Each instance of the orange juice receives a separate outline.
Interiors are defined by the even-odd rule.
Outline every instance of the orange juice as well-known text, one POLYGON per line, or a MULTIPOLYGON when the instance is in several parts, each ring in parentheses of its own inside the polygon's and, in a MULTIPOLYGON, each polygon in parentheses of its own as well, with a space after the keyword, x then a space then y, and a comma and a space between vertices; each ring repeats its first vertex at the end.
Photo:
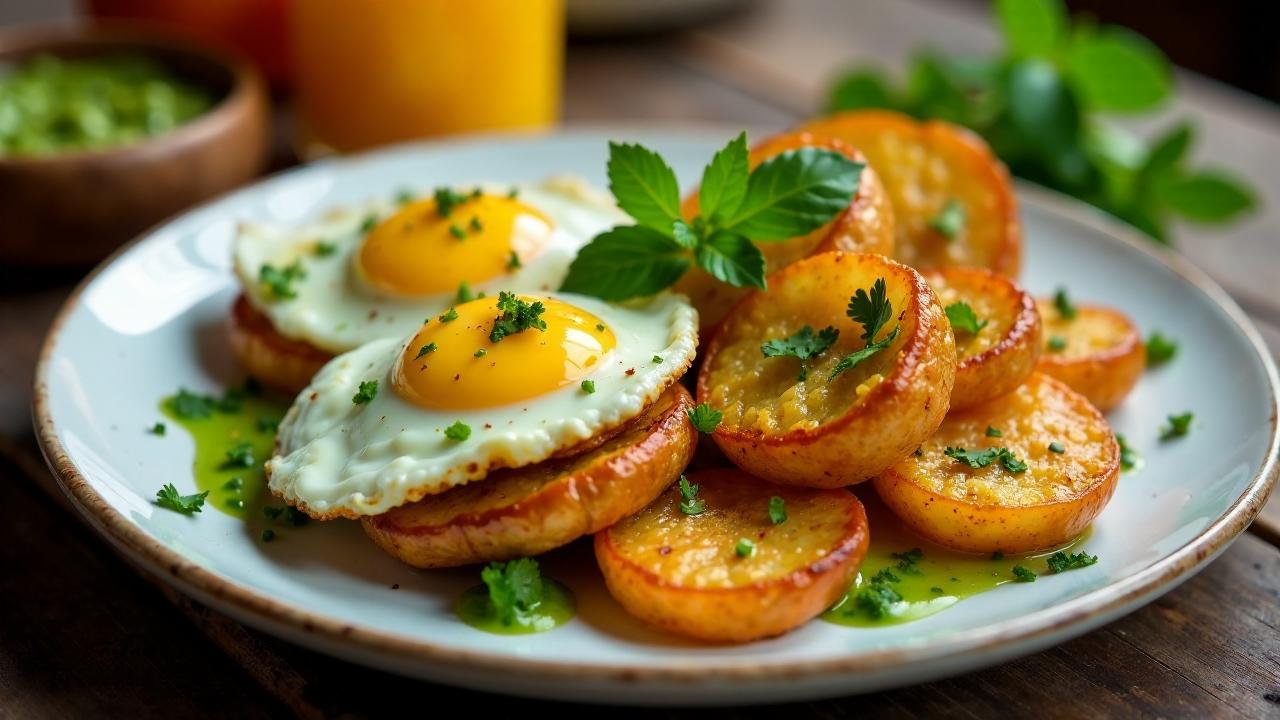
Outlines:
POLYGON ((304 155, 325 149, 349 151, 410 138, 478 130, 548 126, 558 121, 564 44, 564 0, 293 0, 292 16, 296 92, 304 155))

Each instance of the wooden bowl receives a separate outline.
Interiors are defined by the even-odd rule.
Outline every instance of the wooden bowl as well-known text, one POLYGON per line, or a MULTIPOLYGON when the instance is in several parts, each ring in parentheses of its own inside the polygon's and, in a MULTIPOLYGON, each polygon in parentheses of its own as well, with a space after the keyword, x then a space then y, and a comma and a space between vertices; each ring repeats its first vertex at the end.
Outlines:
POLYGON ((269 138, 267 100, 262 79, 246 60, 144 29, 112 25, 84 25, 0 29, 0 65, 15 64, 45 52, 62 58, 138 52, 159 60, 180 77, 212 91, 217 100, 208 112, 166 133, 120 147, 34 156, 0 156, 0 262, 27 265, 81 265, 95 262, 147 228, 178 211, 237 186, 257 176, 264 168, 269 138))

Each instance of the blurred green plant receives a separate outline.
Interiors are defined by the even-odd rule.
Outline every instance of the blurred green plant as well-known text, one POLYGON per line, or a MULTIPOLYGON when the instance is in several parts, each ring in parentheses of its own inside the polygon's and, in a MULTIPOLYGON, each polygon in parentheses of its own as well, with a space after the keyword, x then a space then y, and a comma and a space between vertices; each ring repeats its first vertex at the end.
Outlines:
POLYGON ((1118 26, 1099 26, 1085 18, 1072 22, 1060 0, 996 0, 993 7, 1007 47, 998 57, 948 57, 926 50, 912 58, 904 85, 897 87, 877 68, 857 68, 840 77, 830 89, 828 111, 874 108, 892 108, 919 118, 938 118, 966 126, 981 134, 1016 175, 1077 197, 1131 224, 1159 242, 1169 243, 1169 225, 1174 216, 1200 223, 1226 223, 1248 213, 1256 204, 1254 192, 1243 182, 1223 171, 1187 168, 1186 158, 1195 133, 1189 122, 1179 122, 1149 143, 1102 120, 1105 114, 1134 115, 1155 111, 1174 91, 1170 64, 1160 50, 1140 35, 1118 26))

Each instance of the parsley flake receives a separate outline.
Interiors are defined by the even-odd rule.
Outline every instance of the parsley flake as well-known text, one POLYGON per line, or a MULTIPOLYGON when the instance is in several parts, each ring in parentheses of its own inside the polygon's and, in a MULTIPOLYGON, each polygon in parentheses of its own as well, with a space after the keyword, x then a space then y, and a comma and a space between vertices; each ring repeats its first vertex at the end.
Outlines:
POLYGON ((512 625, 524 615, 536 609, 542 603, 544 587, 538 563, 534 558, 520 558, 503 563, 491 562, 481 572, 481 578, 489 592, 489 600, 496 617, 505 625, 512 625))
POLYGON ((947 306, 945 312, 954 332, 963 332, 974 336, 990 323, 987 319, 979 321, 974 311, 968 303, 961 301, 947 306))
POLYGON ((991 561, 996 562, 1002 561, 1006 555, 1001 551, 997 550, 991 554, 991 561))
POLYGON ((297 293, 294 287, 294 283, 306 277, 306 273, 299 259, 280 269, 270 264, 262 265, 259 272, 259 283, 265 287, 274 299, 292 299, 297 297, 297 293))
POLYGON ((414 358, 416 360, 421 358, 428 354, 434 352, 439 348, 436 342, 430 342, 420 347, 414 358))
POLYGON ((1049 571, 1054 574, 1062 573, 1068 570, 1083 568, 1095 564, 1098 560, 1097 555, 1089 555, 1085 552, 1068 554, 1063 551, 1058 551, 1049 556, 1046 560, 1049 571))
POLYGON ((503 291, 499 293, 497 308, 503 313, 496 318, 489 336, 490 341, 496 343, 508 336, 519 333, 531 328, 541 331, 546 331, 546 322, 540 318, 545 309, 544 305, 540 301, 526 302, 513 293, 503 291))
POLYGON ((414 192, 407 188, 402 188, 396 193, 395 200, 396 204, 401 205, 407 204, 413 201, 416 196, 414 192))
POLYGON ((436 204, 436 210, 439 216, 443 218, 449 218, 455 207, 467 201, 468 197, 455 191, 451 188, 447 187, 437 187, 433 193, 433 197, 436 204))
POLYGON ((690 421, 699 432, 706 434, 713 433, 722 420, 723 414, 721 411, 712 409, 708 404, 704 402, 687 411, 687 415, 690 421))
POLYGON ((1003 437, 1003 432, 1000 430, 992 426, 987 426, 985 433, 986 437, 999 438, 1003 437))
POLYGON ((473 215, 468 224, 468 228, 473 234, 478 233, 483 231, 483 225, 478 216, 473 215))
POLYGON ((461 240, 465 239, 467 237, 466 232, 462 227, 456 224, 451 224, 448 229, 448 232, 455 238, 461 240))
POLYGON ((280 418, 272 416, 259 416, 256 420, 255 425, 258 431, 265 433, 269 432, 273 433, 277 431, 280 422, 280 418))
POLYGON ((838 376, 889 346, 896 338, 901 328, 897 326, 879 342, 873 340, 892 315, 892 306, 887 297, 887 287, 884 278, 878 278, 873 285, 870 293, 863 289, 859 289, 850 298, 846 311, 847 316, 863 326, 863 332, 861 337, 865 344, 864 348, 846 356, 838 362, 831 372, 828 381, 834 380, 838 376))
POLYGON ((1074 320, 1077 315, 1077 309, 1070 299, 1066 289, 1061 287, 1056 290, 1053 298, 1053 302, 1059 316, 1065 320, 1074 320))
POLYGON ((273 529, 268 528, 263 530, 260 536, 262 542, 272 542, 277 536, 273 529))
POLYGON ((772 524, 777 525, 784 523, 788 518, 785 506, 785 502, 783 498, 779 496, 772 496, 769 501, 768 506, 768 515, 772 524))
POLYGON ((364 217, 359 228, 359 232, 362 234, 367 234, 377 226, 378 219, 376 214, 370 213, 364 217))
POLYGON ((965 227, 967 223, 967 211, 965 205, 957 199, 949 199, 940 212, 928 221, 928 227, 949 240, 954 239, 965 227))
POLYGON ((443 314, 438 317, 439 321, 447 323, 457 319, 458 315, 456 308, 450 308, 447 312, 443 314))
POLYGON ((148 429, 148 433, 158 436, 165 436, 167 429, 166 425, 162 422, 156 422, 152 427, 148 429))
POLYGON ((479 348, 473 353, 473 357, 479 358, 483 357, 487 354, 487 350, 483 348, 479 348))
POLYGON ((595 382, 591 380, 583 380, 581 383, 581 389, 587 394, 592 394, 596 392, 595 382))
POLYGON ((1037 574, 1029 569, 1021 565, 1016 565, 1011 569, 1014 576, 1015 582, 1033 582, 1037 579, 1037 574))
POLYGON ((318 241, 313 248, 313 255, 317 257, 327 257, 332 255, 336 252, 337 248, 335 244, 322 241, 318 241))
POLYGON ((1154 368, 1164 365, 1175 357, 1179 347, 1177 342, 1162 335, 1159 331, 1155 331, 1148 338, 1145 345, 1147 368, 1154 368))
POLYGON ((522 268, 522 263, 516 251, 512 250, 509 255, 506 267, 509 270, 516 270, 522 268))
POLYGON ((1054 335, 1049 338, 1047 342, 1047 349, 1051 352, 1059 352, 1063 350, 1067 347, 1067 341, 1065 337, 1057 335, 1054 335))
POLYGON ((1185 436, 1189 433, 1191 423, 1194 416, 1192 412, 1186 412, 1181 414, 1168 416, 1168 424, 1161 428, 1159 438, 1162 442, 1185 436))
POLYGON ((182 514, 188 515, 201 512, 209 491, 206 491, 192 495, 180 495, 174 485, 165 483, 156 495, 156 503, 160 506, 182 514))
POLYGON ((902 553, 891 553, 891 557, 898 560, 897 569, 907 574, 916 575, 922 574, 917 564, 923 559, 923 553, 922 549, 917 547, 902 553))
POLYGON ((892 614, 892 609, 895 604, 900 602, 904 599, 897 591, 886 583, 873 581, 861 586, 855 598, 855 606, 864 610, 873 618, 878 619, 892 614))
POLYGON ((1136 468, 1141 459, 1138 453, 1135 449, 1128 445, 1124 436, 1116 433, 1115 437, 1119 447, 1120 455, 1120 462, 1122 470, 1127 471, 1132 470, 1136 468))
POLYGON ((1028 466, 1014 455, 1008 448, 1004 447, 969 451, 962 447, 946 447, 944 454, 972 468, 977 469, 985 467, 997 461, 1008 471, 1014 473, 1019 473, 1027 470, 1028 466))
POLYGON ((352 399, 353 404, 357 405, 366 404, 376 397, 379 383, 377 379, 367 381, 363 381, 359 384, 357 393, 355 393, 352 399))
POLYGON ((658 355, 652 355, 651 361, 655 364, 661 364, 663 361, 662 357, 658 355))
POLYGON ((447 439, 457 442, 461 442, 465 441, 470 437, 472 430, 470 426, 460 421, 456 421, 444 430, 444 434, 447 439))
POLYGON ((252 443, 245 441, 236 444, 225 452, 225 459, 221 466, 223 468, 251 468, 256 465, 252 443))
POLYGON ((476 298, 468 282, 464 280, 459 285, 455 297, 456 303, 460 304, 468 302, 476 298))
POLYGON ((698 497, 700 489, 700 484, 691 484, 683 473, 678 480, 678 487, 681 497, 679 508, 683 514, 692 516, 700 514, 705 511, 705 501, 698 497))
POLYGON ((749 558, 755 555, 756 549, 754 542, 748 538, 743 537, 738 540, 735 546, 735 554, 740 558, 749 558))
POLYGON ((809 361, 826 351, 837 341, 840 332, 831 325, 815 333, 811 325, 805 325, 798 331, 788 337, 768 340, 760 346, 764 358, 781 357, 795 357, 801 362, 797 381, 802 382, 807 378, 809 361))

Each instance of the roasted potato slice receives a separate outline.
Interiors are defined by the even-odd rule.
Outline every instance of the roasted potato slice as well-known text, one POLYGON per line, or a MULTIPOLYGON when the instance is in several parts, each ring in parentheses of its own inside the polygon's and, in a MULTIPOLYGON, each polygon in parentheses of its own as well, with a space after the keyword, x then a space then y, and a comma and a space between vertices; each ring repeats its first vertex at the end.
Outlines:
POLYGON ((1139 330, 1127 316, 1117 310, 1095 305, 1076 305, 1072 317, 1063 316, 1052 300, 1037 300, 1044 327, 1044 350, 1038 361, 1037 370, 1057 378, 1088 398, 1104 414, 1119 405, 1140 379, 1145 369, 1145 346, 1139 330))
POLYGON ((1115 490, 1119 473, 1119 450, 1113 431, 1100 413, 1085 398, 1057 380, 1037 372, 1012 393, 965 412, 951 414, 919 451, 876 478, 874 486, 885 503, 915 531, 941 544, 964 551, 1018 553, 1054 547, 1079 535, 1103 509, 1115 490), (958 448, 973 454, 993 453, 1007 447, 1013 470, 999 454, 985 458, 988 464, 978 468, 952 456, 958 448), (1016 462, 1026 463, 1026 470, 1016 471, 1016 462))
POLYGON ((738 304, 709 342, 698 379, 698 399, 723 412, 723 420, 712 436, 731 461, 752 474, 774 482, 815 487, 839 487, 871 478, 912 452, 939 425, 948 408, 957 363, 953 337, 941 305, 923 278, 915 270, 876 254, 825 253, 799 261, 769 277, 767 291, 750 294, 738 304), (833 379, 833 373, 844 357, 864 348, 863 327, 846 315, 851 297, 858 289, 871 290, 879 277, 884 279, 892 314, 873 340, 882 342, 898 327, 893 343, 833 379), (792 336, 808 325, 814 334, 829 326, 840 332, 836 343, 804 365, 794 357, 764 357, 763 344, 792 336))
MULTIPOLYGON (((766 271, 772 272, 814 253, 836 250, 888 254, 892 252, 894 240, 893 210, 883 184, 874 170, 864 166, 857 192, 847 209, 826 225, 807 235, 780 242, 757 243, 767 262, 766 271)), ((717 280, 696 266, 683 276, 673 289, 688 295, 699 311, 701 325, 705 332, 718 324, 733 305, 747 293, 749 289, 733 287, 717 280)), ((867 160, 858 152, 839 140, 798 132, 774 136, 759 143, 750 151, 749 164, 753 168, 768 159, 787 151, 805 147, 828 149, 865 164, 867 160)), ((682 211, 687 219, 699 213, 698 193, 695 189, 684 201, 682 211)))
POLYGON ((417 568, 437 568, 536 555, 595 532, 644 507, 677 478, 694 453, 697 437, 686 415, 693 402, 687 390, 676 383, 651 406, 610 440, 577 456, 497 472, 481 480, 361 520, 368 536, 387 553, 417 568))
POLYGON ((243 294, 237 298, 232 308, 228 323, 231 347, 247 373, 269 387, 291 395, 296 394, 308 385, 317 371, 335 356, 306 342, 286 338, 277 332, 267 317, 254 308, 243 294))
POLYGON ((777 635, 802 625, 828 608, 847 588, 865 553, 869 537, 865 513, 860 501, 846 490, 816 490, 775 486, 734 469, 715 469, 689 475, 688 481, 698 486, 697 499, 705 508, 697 515, 686 514, 681 508, 683 494, 674 487, 644 510, 595 535, 595 552, 609 591, 627 611, 646 622, 676 634, 713 642, 744 642, 777 635), (768 509, 773 496, 781 498, 787 519, 774 525, 768 509))
POLYGON ((1011 392, 1025 381, 1035 369, 1041 353, 1041 321, 1034 298, 1010 279, 984 269, 954 267, 923 272, 950 318, 953 313, 960 319, 964 317, 963 308, 956 307, 957 302, 967 304, 976 319, 977 333, 970 327, 953 326, 958 358, 955 383, 949 404, 952 412, 975 406, 1011 392))
POLYGON ((885 185, 893 205, 896 237, 894 258, 914 267, 923 268, 958 265, 984 267, 1010 277, 1018 275, 1021 258, 1021 232, 1014 193, 1008 172, 982 139, 963 128, 941 121, 919 121, 899 113, 879 109, 840 113, 806 123, 800 130, 841 139, 865 154, 885 185), (945 230, 949 204, 961 216, 952 229, 945 230))

